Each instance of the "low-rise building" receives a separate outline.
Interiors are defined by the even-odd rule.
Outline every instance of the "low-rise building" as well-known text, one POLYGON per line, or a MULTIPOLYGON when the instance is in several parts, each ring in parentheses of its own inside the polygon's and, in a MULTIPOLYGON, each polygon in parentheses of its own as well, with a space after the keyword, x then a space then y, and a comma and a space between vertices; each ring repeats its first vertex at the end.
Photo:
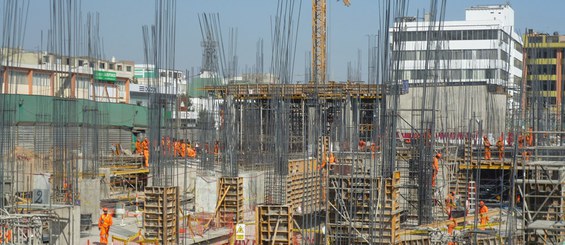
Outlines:
POLYGON ((4 54, 11 54, 3 58, 0 72, 3 80, 1 92, 5 94, 14 94, 37 95, 94 100, 94 101, 120 103, 129 103, 129 91, 134 73, 134 61, 117 61, 113 58, 109 60, 96 59, 91 57, 69 57, 43 52, 33 52, 22 50, 10 50, 4 54))

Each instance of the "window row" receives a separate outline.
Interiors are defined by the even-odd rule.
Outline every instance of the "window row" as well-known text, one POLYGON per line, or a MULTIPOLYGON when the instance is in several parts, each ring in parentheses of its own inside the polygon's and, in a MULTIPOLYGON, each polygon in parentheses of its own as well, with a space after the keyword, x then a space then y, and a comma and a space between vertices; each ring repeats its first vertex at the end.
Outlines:
POLYGON ((500 35, 503 41, 508 43, 509 35, 499 30, 444 30, 442 31, 403 31, 394 33, 394 41, 410 41, 443 40, 495 40, 499 38, 499 32, 506 34, 506 36, 500 35))
POLYGON ((491 79, 497 79, 508 80, 508 72, 504 71, 500 69, 443 69, 441 70, 437 70, 437 72, 433 70, 400 70, 400 76, 402 80, 417 80, 432 79, 436 78, 440 79, 461 80, 474 80, 479 81, 491 79))
POLYGON ((392 59, 403 60, 432 60, 436 59, 436 55, 440 60, 462 60, 485 59, 489 59, 491 60, 498 59, 498 51, 495 49, 485 49, 483 50, 458 50, 418 51, 395 51, 392 59))

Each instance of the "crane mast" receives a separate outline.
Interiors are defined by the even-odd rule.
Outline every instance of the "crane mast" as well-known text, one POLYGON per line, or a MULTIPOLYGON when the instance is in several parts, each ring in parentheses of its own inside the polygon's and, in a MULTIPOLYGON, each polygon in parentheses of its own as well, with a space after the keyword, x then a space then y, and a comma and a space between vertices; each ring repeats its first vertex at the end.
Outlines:
MULTIPOLYGON (((326 35, 327 30, 326 19, 327 19, 326 14, 326 0, 312 0, 312 48, 311 71, 311 82, 314 82, 316 84, 322 84, 326 83, 327 60, 326 35)), ((344 6, 349 6, 350 4, 349 0, 343 0, 344 6)))

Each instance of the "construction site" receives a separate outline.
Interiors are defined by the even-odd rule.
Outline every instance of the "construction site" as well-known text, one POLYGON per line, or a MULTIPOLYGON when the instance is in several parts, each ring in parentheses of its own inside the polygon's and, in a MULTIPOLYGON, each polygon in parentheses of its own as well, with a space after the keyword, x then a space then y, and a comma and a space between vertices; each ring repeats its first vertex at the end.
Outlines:
MULTIPOLYGON (((447 0, 430 0, 425 14, 410 17, 408 0, 380 0, 375 13, 374 35, 368 36, 366 80, 361 74, 361 56, 347 67, 347 81, 331 81, 329 74, 327 1, 277 0, 271 21, 271 38, 257 40, 255 61, 250 72, 241 72, 237 61, 238 30, 222 28, 221 13, 201 13, 197 23, 179 23, 177 1, 154 1, 154 24, 140 26, 143 42, 143 64, 106 58, 100 24, 100 14, 83 11, 80 1, 49 0, 49 30, 39 52, 23 49, 30 1, 5 0, 1 3, 2 23, 0 63, 0 244, 258 244, 262 245, 303 244, 395 244, 399 245, 458 244, 565 244, 565 174, 564 65, 565 35, 540 33, 530 29, 518 36, 514 27, 514 11, 509 4, 467 7, 464 21, 445 20, 447 0), (199 26, 202 64, 196 71, 183 71, 176 66, 176 30, 185 24, 199 26), (312 35, 302 81, 295 79, 298 28, 311 28, 312 35), (300 11, 311 12, 311 20, 300 19, 300 11)), ((342 0, 332 5, 343 9, 356 4, 356 0, 342 0)))

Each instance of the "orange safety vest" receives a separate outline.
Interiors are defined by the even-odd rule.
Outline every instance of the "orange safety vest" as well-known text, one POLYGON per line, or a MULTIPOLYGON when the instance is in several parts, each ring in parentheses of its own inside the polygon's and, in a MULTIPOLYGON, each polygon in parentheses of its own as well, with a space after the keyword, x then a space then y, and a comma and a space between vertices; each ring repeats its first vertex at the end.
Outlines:
POLYGON ((111 214, 102 214, 99 219, 98 227, 101 229, 108 229, 113 223, 112 217, 111 214))

